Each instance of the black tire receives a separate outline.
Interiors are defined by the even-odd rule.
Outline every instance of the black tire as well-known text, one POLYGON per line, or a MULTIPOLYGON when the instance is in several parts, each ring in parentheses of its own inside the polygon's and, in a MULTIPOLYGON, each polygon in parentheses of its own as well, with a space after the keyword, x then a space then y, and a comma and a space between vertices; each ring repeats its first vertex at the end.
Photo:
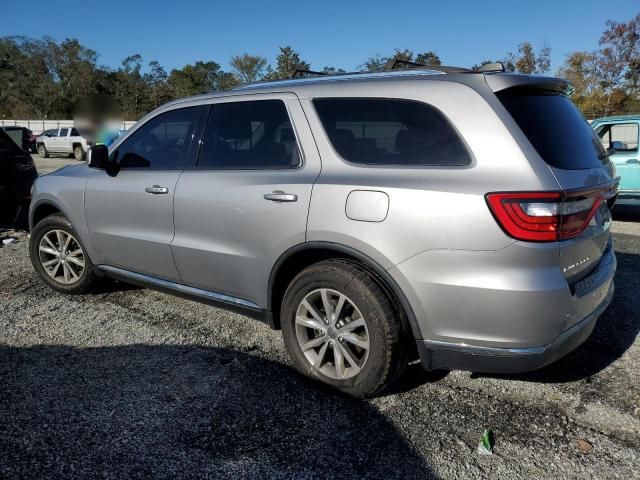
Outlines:
POLYGON ((39 146, 38 144, 38 153, 41 158, 47 158, 49 157, 49 153, 44 144, 40 144, 39 146))
POLYGON ((67 218, 60 214, 54 214, 45 218, 36 224, 32 230, 29 242, 29 251, 32 264, 34 268, 40 277, 48 286, 57 291, 69 294, 80 294, 89 291, 95 283, 96 279, 92 263, 87 254, 86 249, 77 233, 67 218), (79 279, 70 284, 65 284, 57 281, 48 274, 42 264, 39 248, 41 242, 44 236, 55 230, 59 230, 66 232, 72 236, 82 250, 84 262, 84 268, 79 276, 79 279))
POLYGON ((73 157, 77 160, 82 162, 85 158, 85 153, 81 145, 75 145, 73 149, 73 157))
POLYGON ((284 295, 281 311, 281 323, 285 345, 296 369, 305 375, 329 385, 353 397, 362 398, 370 397, 380 393, 386 388, 400 375, 407 363, 409 355, 408 332, 405 320, 383 289, 365 269, 345 260, 333 259, 314 264, 301 271, 291 282, 284 295), (365 321, 369 339, 369 350, 368 357, 359 372, 350 378, 342 379, 332 378, 314 367, 304 354, 297 337, 296 328, 296 316, 299 304, 311 293, 324 288, 337 291, 347 296, 359 309, 365 321))

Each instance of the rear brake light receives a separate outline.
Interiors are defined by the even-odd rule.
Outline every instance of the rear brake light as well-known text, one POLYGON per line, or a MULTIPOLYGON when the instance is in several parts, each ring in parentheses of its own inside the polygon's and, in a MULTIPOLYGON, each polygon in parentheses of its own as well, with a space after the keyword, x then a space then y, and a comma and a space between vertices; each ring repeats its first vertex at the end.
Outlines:
POLYGON ((505 233, 518 240, 533 241, 541 242, 563 240, 578 236, 586 229, 601 203, 605 198, 605 190, 594 190, 586 192, 519 192, 491 193, 487 195, 487 201, 492 212, 505 233))

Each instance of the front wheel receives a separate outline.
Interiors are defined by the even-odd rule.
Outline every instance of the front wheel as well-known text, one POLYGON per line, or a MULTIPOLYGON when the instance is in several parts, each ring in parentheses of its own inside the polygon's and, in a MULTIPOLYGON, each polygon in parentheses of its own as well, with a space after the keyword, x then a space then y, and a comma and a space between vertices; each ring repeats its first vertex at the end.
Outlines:
POLYGON ((49 154, 44 144, 40 144, 38 147, 38 153, 41 158, 46 158, 50 155, 49 154))
POLYGON ((85 158, 85 153, 81 145, 76 145, 73 150, 73 155, 77 161, 83 161, 85 158))
POLYGON ((328 260, 307 267, 294 278, 285 294, 281 311, 282 328, 285 344, 295 366, 300 372, 355 397, 363 398, 372 396, 382 391, 392 383, 406 366, 408 355, 406 326, 401 316, 379 284, 362 268, 342 260, 328 260))
POLYGON ((36 224, 31 233, 29 244, 29 249, 32 265, 43 281, 52 288, 60 292, 73 294, 86 292, 91 288, 95 280, 92 264, 81 241, 79 236, 67 218, 59 214, 55 214, 47 217, 36 224))

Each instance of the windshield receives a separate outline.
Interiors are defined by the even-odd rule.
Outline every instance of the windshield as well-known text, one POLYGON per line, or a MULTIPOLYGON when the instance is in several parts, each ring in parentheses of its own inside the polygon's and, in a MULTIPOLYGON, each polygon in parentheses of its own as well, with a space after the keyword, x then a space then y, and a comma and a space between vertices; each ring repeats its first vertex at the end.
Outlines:
POLYGON ((566 96, 549 92, 507 91, 496 94, 539 154, 550 166, 562 169, 574 170, 600 167, 609 162, 606 151, 588 123, 572 101, 566 96))

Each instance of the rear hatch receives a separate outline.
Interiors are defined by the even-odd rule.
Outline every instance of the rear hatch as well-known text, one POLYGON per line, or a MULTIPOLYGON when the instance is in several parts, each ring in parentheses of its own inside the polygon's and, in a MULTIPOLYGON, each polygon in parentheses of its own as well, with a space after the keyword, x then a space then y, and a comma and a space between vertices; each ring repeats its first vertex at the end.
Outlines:
POLYGON ((517 85, 519 76, 515 76, 515 84, 501 89, 498 82, 487 75, 487 81, 494 89, 498 98, 522 131, 538 154, 550 168, 559 185, 558 197, 531 201, 524 204, 534 220, 544 222, 545 215, 557 215, 556 235, 550 234, 548 240, 559 240, 561 245, 559 260, 569 285, 573 288, 597 269, 603 256, 612 256, 610 234, 611 215, 609 210, 615 200, 618 180, 615 170, 606 152, 590 126, 569 97, 571 86, 562 80, 527 77, 524 85, 517 85))

